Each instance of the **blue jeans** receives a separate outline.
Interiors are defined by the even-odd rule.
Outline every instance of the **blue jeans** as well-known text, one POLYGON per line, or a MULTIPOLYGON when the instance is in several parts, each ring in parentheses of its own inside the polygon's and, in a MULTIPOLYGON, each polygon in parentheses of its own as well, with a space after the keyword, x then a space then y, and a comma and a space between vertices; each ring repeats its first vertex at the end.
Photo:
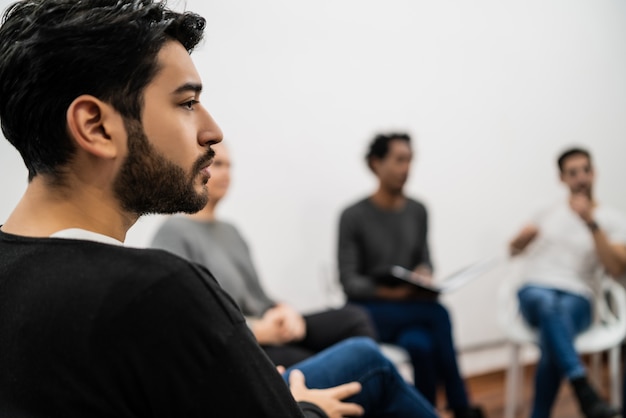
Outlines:
POLYGON ((339 343, 287 369, 283 375, 284 380, 288 383, 288 376, 291 370, 296 369, 301 370, 305 376, 307 388, 327 388, 354 381, 360 382, 363 390, 358 394, 346 399, 347 402, 354 402, 359 404, 364 408, 366 417, 410 418, 421 417, 436 418, 437 414, 431 404, 412 386, 406 383, 397 371, 394 365, 382 354, 374 341, 365 337, 354 337, 339 343))
POLYGON ((437 384, 441 381, 444 385, 449 409, 462 409, 470 406, 464 382, 460 374, 458 367, 452 333, 452 326, 448 312, 445 307, 436 301, 382 301, 378 300, 359 303, 367 309, 377 329, 381 341, 395 344, 405 349, 409 354, 414 370, 414 380, 416 388, 433 404, 435 404, 437 384))
POLYGON ((576 335, 588 328, 591 322, 591 303, 587 298, 564 291, 530 285, 526 285, 519 290, 518 295, 522 315, 530 325, 538 330, 541 355, 537 368, 535 379, 535 392, 533 406, 532 418, 541 418, 549 416, 561 382, 564 377, 571 379, 586 375, 586 371, 574 346, 574 340, 576 335))

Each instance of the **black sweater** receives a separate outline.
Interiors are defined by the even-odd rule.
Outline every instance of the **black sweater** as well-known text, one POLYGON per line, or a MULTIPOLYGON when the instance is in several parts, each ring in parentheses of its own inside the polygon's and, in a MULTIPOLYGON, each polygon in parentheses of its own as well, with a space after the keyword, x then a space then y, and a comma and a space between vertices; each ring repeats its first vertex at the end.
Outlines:
POLYGON ((48 238, 24 238, 0 232, 0 417, 169 417, 326 417, 321 410, 310 404, 297 405, 284 382, 251 335, 239 310, 207 270, 164 251, 134 249, 88 241, 48 238))

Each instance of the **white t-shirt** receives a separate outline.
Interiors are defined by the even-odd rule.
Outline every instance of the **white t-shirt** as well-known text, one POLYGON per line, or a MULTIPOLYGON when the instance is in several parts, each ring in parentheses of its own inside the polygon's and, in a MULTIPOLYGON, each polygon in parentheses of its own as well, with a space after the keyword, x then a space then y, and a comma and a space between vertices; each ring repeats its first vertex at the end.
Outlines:
POLYGON ((91 241, 109 244, 114 245, 118 245, 123 246, 124 244, 120 241, 108 236, 94 232, 79 228, 71 228, 67 229, 61 230, 50 235, 51 238, 56 238, 73 239, 91 241))
MULTIPOLYGON (((571 208, 567 200, 554 205, 538 213, 533 220, 539 231, 538 236, 528 249, 524 267, 523 278, 526 283, 564 290, 574 293, 592 297, 598 280, 603 274, 603 269, 596 252, 592 234, 585 222, 571 208)), ((617 243, 626 245, 626 218, 617 211, 605 206, 597 206, 594 211, 594 219, 613 245, 617 243)))

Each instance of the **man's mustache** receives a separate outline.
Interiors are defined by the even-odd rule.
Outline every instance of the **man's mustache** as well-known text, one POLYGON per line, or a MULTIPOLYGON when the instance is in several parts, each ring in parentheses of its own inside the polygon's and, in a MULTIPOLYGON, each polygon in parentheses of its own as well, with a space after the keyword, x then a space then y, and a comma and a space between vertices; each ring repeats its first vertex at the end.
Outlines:
POLYGON ((206 154, 199 158, 194 165, 194 169, 193 171, 194 173, 198 171, 204 166, 212 160, 215 156, 215 151, 211 148, 209 148, 206 154))

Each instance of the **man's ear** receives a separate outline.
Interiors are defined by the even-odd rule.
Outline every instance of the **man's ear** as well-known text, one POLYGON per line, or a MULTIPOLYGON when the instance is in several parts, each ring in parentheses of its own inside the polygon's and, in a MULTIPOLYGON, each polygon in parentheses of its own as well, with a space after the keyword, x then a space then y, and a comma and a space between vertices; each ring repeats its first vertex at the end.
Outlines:
POLYGON ((368 161, 368 165, 371 171, 376 175, 378 175, 378 169, 380 165, 381 161, 379 158, 374 157, 370 157, 368 161))
POLYGON ((122 116, 110 105, 90 95, 81 95, 72 102, 66 112, 68 131, 78 147, 95 156, 108 159, 117 157, 121 151, 120 147, 125 144, 126 134, 122 116))

